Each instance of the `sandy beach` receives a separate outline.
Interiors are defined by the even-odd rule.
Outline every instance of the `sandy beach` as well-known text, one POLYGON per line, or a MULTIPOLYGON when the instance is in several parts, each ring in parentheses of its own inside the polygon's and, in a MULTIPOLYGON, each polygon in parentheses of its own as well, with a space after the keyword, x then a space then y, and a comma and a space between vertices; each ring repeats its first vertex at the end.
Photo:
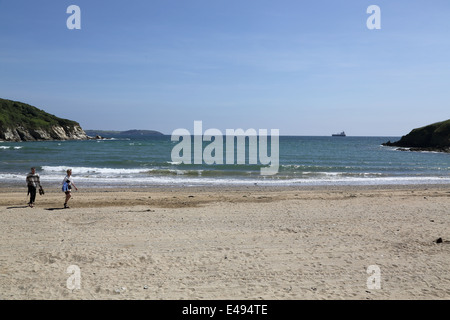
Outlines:
POLYGON ((0 299, 275 299, 450 299, 450 187, 446 185, 415 186, 267 188, 257 187, 102 189, 80 189, 69 203, 71 209, 62 209, 64 195, 56 189, 47 190, 44 196, 37 195, 36 208, 28 208, 25 188, 0 188, 0 299), (379 267, 380 288, 368 287, 369 266, 379 267), (74 275, 67 272, 69 266, 79 267, 80 289, 68 287, 68 279, 74 275))

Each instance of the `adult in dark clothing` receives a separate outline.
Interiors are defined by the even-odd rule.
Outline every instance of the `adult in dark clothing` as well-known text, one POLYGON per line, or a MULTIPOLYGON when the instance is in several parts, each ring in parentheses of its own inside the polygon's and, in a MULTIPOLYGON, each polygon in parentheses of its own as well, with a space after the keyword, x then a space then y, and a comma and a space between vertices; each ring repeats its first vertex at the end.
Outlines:
POLYGON ((29 172, 26 178, 26 182, 28 187, 28 195, 30 195, 30 200, 28 204, 30 207, 34 207, 34 202, 35 202, 37 187, 39 186, 41 189, 40 178, 38 173, 37 175, 35 168, 33 167, 32 166, 30 174, 29 172))

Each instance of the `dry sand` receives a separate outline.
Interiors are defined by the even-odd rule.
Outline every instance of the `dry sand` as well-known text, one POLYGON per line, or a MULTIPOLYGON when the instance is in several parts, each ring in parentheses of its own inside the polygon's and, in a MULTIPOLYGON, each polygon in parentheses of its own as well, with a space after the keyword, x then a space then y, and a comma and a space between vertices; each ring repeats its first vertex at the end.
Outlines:
POLYGON ((357 187, 275 188, 248 187, 230 188, 151 188, 134 190, 118 189, 104 190, 86 189, 74 193, 70 209, 62 209, 64 194, 54 191, 37 197, 36 208, 28 208, 25 189, 0 189, 0 299, 266 299, 450 299, 450 186, 434 186, 357 187), (66 271, 72 264, 80 268, 80 289, 68 289, 67 280, 74 275, 66 271), (375 264, 380 270, 380 289, 368 287, 368 268, 375 264), (443 243, 435 243, 441 237, 443 243))

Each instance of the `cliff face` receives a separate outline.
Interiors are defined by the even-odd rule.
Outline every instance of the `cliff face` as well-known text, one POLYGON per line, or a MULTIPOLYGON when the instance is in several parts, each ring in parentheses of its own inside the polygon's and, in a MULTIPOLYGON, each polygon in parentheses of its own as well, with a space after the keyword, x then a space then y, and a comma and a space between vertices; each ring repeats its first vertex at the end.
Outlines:
POLYGON ((28 129, 25 127, 19 126, 15 128, 7 128, 3 131, 0 132, 0 140, 9 141, 29 141, 52 140, 84 140, 88 138, 84 132, 79 125, 77 126, 53 126, 48 129, 28 129))
POLYGON ((382 144, 388 146, 394 146, 407 148, 411 148, 412 151, 437 151, 450 152, 450 119, 448 120, 432 124, 419 128, 414 129, 408 134, 402 137, 399 141, 393 142, 387 141, 389 142, 382 144))
POLYGON ((19 102, 10 100, 0 99, 0 140, 7 141, 28 141, 51 140, 86 140, 88 137, 77 122, 65 119, 59 118, 35 107, 19 102))

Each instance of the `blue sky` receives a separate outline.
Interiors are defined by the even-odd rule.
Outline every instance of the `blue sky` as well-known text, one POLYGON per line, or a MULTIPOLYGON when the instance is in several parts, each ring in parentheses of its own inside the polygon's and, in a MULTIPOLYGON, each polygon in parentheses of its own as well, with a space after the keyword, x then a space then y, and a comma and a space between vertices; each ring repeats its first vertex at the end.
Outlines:
POLYGON ((450 118, 450 2, 446 0, 423 1, 335 0, 302 1, 298 0, 234 0, 64 1, 0 1, 0 97, 29 103, 57 116, 78 121, 84 129, 155 129, 170 135, 175 128, 193 129, 193 120, 203 120, 203 128, 280 129, 281 135, 326 135, 343 130, 349 135, 370 136, 401 136, 414 128, 450 118), (367 7, 373 4, 381 7, 381 30, 370 30, 366 27, 367 7), (68 30, 66 8, 73 3, 81 8, 81 30, 68 30))

